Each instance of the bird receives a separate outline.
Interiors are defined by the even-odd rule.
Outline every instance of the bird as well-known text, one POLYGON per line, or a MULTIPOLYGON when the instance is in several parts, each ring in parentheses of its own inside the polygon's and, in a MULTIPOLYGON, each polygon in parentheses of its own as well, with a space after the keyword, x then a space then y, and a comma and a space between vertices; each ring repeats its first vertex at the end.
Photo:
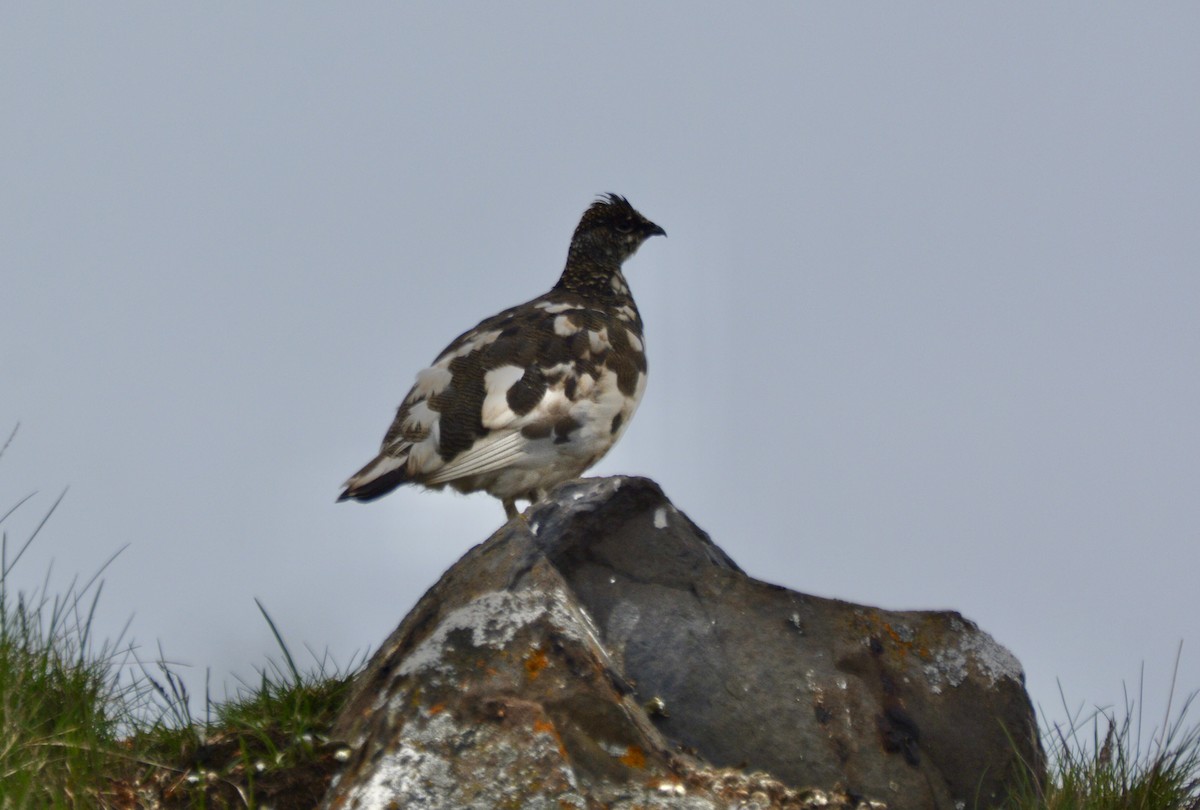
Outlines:
POLYGON ((372 501, 407 483, 438 490, 447 486, 464 493, 483 491, 501 500, 507 520, 517 516, 516 501, 540 502, 556 484, 577 477, 601 459, 623 434, 643 397, 648 374, 642 320, 621 267, 649 237, 667 233, 641 214, 621 195, 608 194, 599 196, 584 212, 571 238, 564 269, 554 287, 541 296, 487 318, 455 339, 421 372, 400 405, 376 456, 346 481, 338 500, 372 501))

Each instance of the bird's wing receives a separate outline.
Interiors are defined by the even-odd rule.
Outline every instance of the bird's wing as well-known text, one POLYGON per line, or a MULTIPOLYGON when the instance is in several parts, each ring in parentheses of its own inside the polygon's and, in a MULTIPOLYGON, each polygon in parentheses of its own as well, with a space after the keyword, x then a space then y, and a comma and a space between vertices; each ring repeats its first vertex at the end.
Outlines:
POLYGON ((493 433, 477 441, 474 446, 455 457, 435 472, 422 479, 424 483, 433 485, 446 483, 453 480, 497 471, 511 466, 524 456, 529 440, 518 431, 505 431, 493 433))
MULTIPOLYGON (((578 426, 571 419, 572 403, 565 393, 565 377, 548 384, 540 367, 501 366, 486 373, 480 418, 485 431, 469 446, 442 463, 440 456, 428 467, 415 467, 422 473, 421 480, 429 484, 441 484, 452 480, 494 472, 526 462, 536 463, 557 440, 565 441, 565 430, 578 426)), ((433 432, 443 435, 447 425, 439 423, 433 432)), ((414 446, 411 455, 416 456, 418 447, 414 446)))
POLYGON ((583 325, 591 315, 575 300, 541 298, 492 317, 457 338, 417 378, 384 441, 384 453, 406 456, 410 479, 432 485, 491 473, 526 462, 534 466, 552 445, 561 447, 577 424, 570 419, 575 397, 587 395, 604 363, 594 353, 608 353, 607 332, 596 324, 591 332, 583 325))

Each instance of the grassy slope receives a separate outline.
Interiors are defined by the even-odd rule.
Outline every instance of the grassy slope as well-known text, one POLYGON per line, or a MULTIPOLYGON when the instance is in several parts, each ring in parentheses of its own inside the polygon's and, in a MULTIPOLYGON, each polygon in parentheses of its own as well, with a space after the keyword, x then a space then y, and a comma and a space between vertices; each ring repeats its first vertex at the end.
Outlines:
POLYGON ((279 641, 284 663, 267 662, 257 684, 245 686, 233 699, 216 706, 205 696, 205 719, 193 718, 189 698, 179 677, 162 661, 148 668, 120 639, 96 645, 89 632, 101 589, 100 572, 84 583, 72 582, 63 594, 51 595, 46 585, 31 593, 14 593, 9 589, 10 573, 61 502, 60 495, 21 544, 10 548, 4 522, 31 500, 28 496, 0 514, 0 810, 27 808, 245 807, 314 808, 345 751, 324 736, 348 690, 354 668, 340 669, 326 659, 317 659, 310 672, 301 672, 265 610, 263 614, 279 641))
POLYGON ((344 749, 325 736, 350 684, 351 674, 319 660, 313 672, 301 673, 284 647, 285 667, 271 663, 260 672, 259 682, 221 706, 206 702, 206 720, 197 720, 190 715, 190 702, 179 678, 160 662, 155 673, 135 663, 130 650, 116 656, 112 644, 93 651, 87 636, 88 620, 100 587, 86 603, 87 588, 53 600, 10 594, 0 577, 0 808, 272 807, 277 808, 314 808, 325 791, 344 749))

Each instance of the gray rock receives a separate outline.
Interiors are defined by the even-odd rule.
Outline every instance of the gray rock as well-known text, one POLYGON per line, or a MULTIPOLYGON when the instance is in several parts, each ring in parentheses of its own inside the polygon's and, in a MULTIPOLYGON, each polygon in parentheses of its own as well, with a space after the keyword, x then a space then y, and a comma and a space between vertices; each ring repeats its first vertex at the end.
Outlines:
POLYGON ((1004 801, 1006 783, 1023 761, 1040 771, 1043 760, 1019 663, 1010 653, 958 613, 889 611, 805 595, 751 579, 649 481, 635 477, 568 481, 545 501, 466 554, 421 600, 369 663, 334 730, 353 752, 326 799, 327 808, 777 808, 889 806, 896 809, 994 807, 1004 801))

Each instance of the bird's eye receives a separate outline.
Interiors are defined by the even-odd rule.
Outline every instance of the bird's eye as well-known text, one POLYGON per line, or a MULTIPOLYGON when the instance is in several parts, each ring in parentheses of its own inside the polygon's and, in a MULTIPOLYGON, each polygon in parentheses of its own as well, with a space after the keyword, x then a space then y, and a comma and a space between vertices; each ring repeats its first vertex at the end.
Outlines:
POLYGON ((615 230, 619 233, 624 234, 628 234, 633 231, 634 225, 630 219, 619 223, 615 225, 615 230))

